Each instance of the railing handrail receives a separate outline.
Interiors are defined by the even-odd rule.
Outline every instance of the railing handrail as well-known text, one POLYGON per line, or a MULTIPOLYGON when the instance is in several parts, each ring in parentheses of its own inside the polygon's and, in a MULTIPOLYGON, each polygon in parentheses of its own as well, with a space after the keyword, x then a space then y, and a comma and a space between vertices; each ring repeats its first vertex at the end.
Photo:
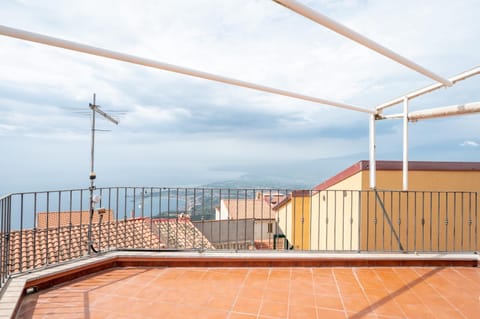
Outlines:
MULTIPOLYGON (((121 189, 168 190, 200 190, 211 190, 216 191, 223 190, 246 191, 270 191, 268 192, 278 191, 287 192, 298 191, 298 189, 292 188, 276 188, 260 187, 256 188, 252 187, 214 187, 192 186, 177 186, 173 187, 161 186, 104 186, 100 187, 96 186, 95 190, 121 189)), ((317 190, 313 189, 303 189, 300 191, 312 192, 310 193, 325 192, 339 192, 343 191, 350 192, 370 192, 372 191, 383 192, 414 193, 412 192, 433 193, 480 193, 480 191, 456 190, 437 190, 419 189, 411 190, 389 189, 327 189, 317 190)), ((72 188, 70 189, 55 189, 35 191, 17 192, 9 193, 0 197, 1 200, 14 195, 30 195, 47 193, 70 192, 88 191, 88 188, 72 188)))
MULTIPOLYGON (((177 189, 181 190, 190 189, 218 190, 226 190, 226 189, 242 191, 290 191, 297 190, 294 188, 287 188, 279 187, 281 188, 259 187, 258 188, 252 187, 215 187, 193 186, 132 186, 98 186, 94 189, 98 190, 103 189, 103 190, 110 189, 143 189, 147 190, 151 189, 160 190, 177 189)), ((74 188, 70 189, 55 189, 35 191, 18 192, 10 193, 3 197, 7 197, 10 195, 28 195, 46 193, 64 192, 77 191, 86 191, 90 188, 74 188)))
POLYGON ((8 197, 12 197, 10 196, 17 194, 15 193, 8 193, 8 194, 1 196, 0 197, 0 201, 7 199, 8 197))

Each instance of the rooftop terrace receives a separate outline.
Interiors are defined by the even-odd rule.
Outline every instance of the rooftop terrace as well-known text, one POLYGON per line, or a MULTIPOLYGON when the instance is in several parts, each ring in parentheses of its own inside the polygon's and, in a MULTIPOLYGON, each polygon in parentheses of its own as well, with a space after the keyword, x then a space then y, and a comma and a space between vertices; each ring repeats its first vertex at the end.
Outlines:
POLYGON ((480 272, 476 255, 436 255, 374 254, 364 255, 352 254, 246 253, 182 253, 110 252, 35 273, 18 276, 14 276, 0 304, 5 315, 8 304, 4 300, 11 300, 11 307, 24 290, 34 292, 24 296, 18 306, 16 318, 235 318, 476 318, 480 309, 480 272))
POLYGON ((311 190, 284 190, 176 188, 122 188, 96 188, 103 199, 88 212, 88 189, 11 194, 0 199, 1 219, 1 284, 0 317, 33 318, 51 317, 86 318, 158 317, 179 318, 364 318, 476 318, 480 308, 478 216, 478 194, 474 192, 311 190), (216 220, 215 213, 223 199, 238 212, 228 219, 216 220), (289 199, 280 205, 271 199, 272 195, 289 199), (255 198, 268 198, 255 205, 245 205, 255 198))

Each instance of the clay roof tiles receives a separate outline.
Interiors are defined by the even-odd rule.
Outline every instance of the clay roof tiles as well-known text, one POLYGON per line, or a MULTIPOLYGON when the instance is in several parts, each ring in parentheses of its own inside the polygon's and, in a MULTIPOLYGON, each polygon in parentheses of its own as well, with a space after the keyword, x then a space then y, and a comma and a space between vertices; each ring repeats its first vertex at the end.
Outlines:
MULTIPOLYGON (((185 249, 215 249, 212 245, 193 224, 188 217, 164 219, 136 218, 121 220, 102 221, 102 223, 92 223, 92 240, 94 248, 101 251, 116 249, 162 249, 166 248, 185 249)), ((8 237, 8 248, 10 252, 10 259, 8 264, 12 273, 25 271, 77 258, 88 254, 88 222, 86 221, 81 224, 73 224, 64 226, 11 231, 8 237)), ((71 212, 61 212, 60 221, 64 220, 63 214, 67 214, 71 212)), ((59 215, 57 211, 51 216, 59 215)), ((3 241, 3 247, 7 242, 3 241)))

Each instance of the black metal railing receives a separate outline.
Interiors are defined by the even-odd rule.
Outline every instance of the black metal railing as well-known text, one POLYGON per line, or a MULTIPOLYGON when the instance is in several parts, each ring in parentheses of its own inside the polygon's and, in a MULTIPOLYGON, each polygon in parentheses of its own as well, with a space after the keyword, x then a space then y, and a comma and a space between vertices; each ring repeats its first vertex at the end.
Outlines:
POLYGON ((94 253, 100 251, 128 249, 169 250, 219 250, 284 250, 337 252, 341 251, 362 252, 476 252, 479 246, 478 229, 478 196, 477 192, 383 191, 326 190, 246 189, 136 187, 95 188, 94 194, 101 197, 94 205, 92 215, 89 189, 80 189, 17 193, 0 198, 0 286, 4 285, 10 275, 48 266, 88 255, 90 242, 94 253))

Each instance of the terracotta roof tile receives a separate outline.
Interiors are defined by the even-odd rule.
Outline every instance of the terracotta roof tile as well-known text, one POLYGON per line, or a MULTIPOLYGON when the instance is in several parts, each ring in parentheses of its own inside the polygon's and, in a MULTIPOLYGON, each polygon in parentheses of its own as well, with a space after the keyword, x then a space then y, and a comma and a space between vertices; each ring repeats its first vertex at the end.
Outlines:
MULTIPOLYGON (((189 218, 160 219, 136 218, 92 224, 92 240, 94 248, 98 250, 125 249, 160 249, 164 248, 193 249, 215 249, 212 245, 193 224, 189 218)), ((78 225, 70 225, 57 228, 32 229, 10 232, 9 241, 10 259, 8 263, 11 273, 20 272, 49 265, 55 263, 61 262, 87 255, 88 229, 88 223, 78 225)), ((6 241, 1 241, 3 246, 6 241)))
MULTIPOLYGON (((87 211, 45 212, 37 212, 37 228, 40 229, 53 228, 65 226, 74 225, 88 224, 90 216, 88 209, 87 211)), ((102 219, 102 223, 106 223, 111 222, 115 220, 112 210, 104 209, 98 209, 100 210, 95 210, 92 218, 92 222, 96 224, 100 223, 100 219, 102 219)))

